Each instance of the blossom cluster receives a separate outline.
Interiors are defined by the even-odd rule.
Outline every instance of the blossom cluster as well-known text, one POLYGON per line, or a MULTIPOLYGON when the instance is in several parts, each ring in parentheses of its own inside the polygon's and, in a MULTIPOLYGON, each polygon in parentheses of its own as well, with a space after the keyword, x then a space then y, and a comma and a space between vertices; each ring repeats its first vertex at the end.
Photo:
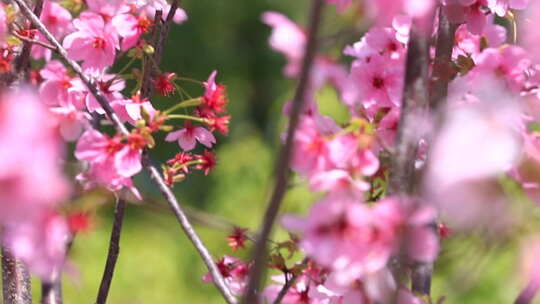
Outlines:
MULTIPOLYGON (((313 64, 308 92, 293 142, 294 151, 290 166, 321 198, 313 204, 306 218, 288 215, 282 219, 283 227, 299 235, 291 241, 304 253, 308 261, 287 267, 284 261, 275 264, 276 255, 271 255, 270 265, 284 274, 274 277, 276 285, 268 286, 264 293, 265 300, 272 303, 294 273, 296 280, 281 303, 389 303, 396 294, 399 303, 424 303, 424 299, 415 298, 390 269, 395 262, 411 265, 434 262, 442 239, 448 237, 449 230, 443 221, 458 231, 486 225, 494 228, 493 218, 504 224, 509 206, 500 180, 513 180, 535 203, 540 199, 539 125, 539 60, 535 54, 539 35, 529 27, 538 24, 540 6, 529 1, 481 0, 458 0, 346 1, 326 0, 342 12, 353 6, 362 5, 374 24, 358 42, 344 48, 343 54, 353 58, 349 68, 336 59, 318 53, 313 64), (415 195, 388 192, 389 176, 393 174, 391 158, 395 156, 406 77, 408 46, 412 30, 430 40, 429 83, 443 79, 449 84, 444 106, 415 114, 416 124, 409 132, 415 134, 418 147, 414 168, 422 178, 415 195), (350 122, 341 125, 318 111, 316 92, 327 84, 333 87, 350 114, 350 122), (455 31, 449 63, 437 62, 436 53, 437 30, 442 19, 448 20, 455 31), (501 26, 500 18, 505 18, 511 26, 501 26), (515 10, 525 10, 518 20, 515 10), (527 23, 527 27, 515 26, 519 22, 527 23)), ((263 22, 273 28, 268 42, 271 48, 284 55, 287 62, 283 72, 286 77, 298 78, 307 41, 306 31, 279 12, 265 12, 262 17, 263 22)), ((242 288, 245 277, 226 272, 236 289, 242 288)), ((228 257, 232 265, 246 266, 244 262, 228 257)), ((286 104, 284 112, 288 116, 290 104, 286 104)), ((238 231, 229 237, 239 238, 238 231)))
POLYGON ((3 79, 19 78, 20 82, 4 83, 0 100, 0 142, 2 158, 0 180, 0 228, 2 243, 44 280, 52 280, 61 273, 68 244, 79 230, 89 226, 85 213, 75 212, 74 202, 88 190, 98 187, 112 191, 117 196, 143 198, 131 179, 142 170, 144 155, 158 144, 154 138, 158 132, 166 132, 165 140, 179 142, 179 153, 163 163, 163 174, 169 186, 184 179, 191 170, 200 170, 207 175, 217 163, 212 147, 217 143, 216 132, 227 136, 230 117, 227 113, 228 100, 225 86, 216 81, 217 71, 213 71, 206 82, 202 82, 160 70, 155 57, 158 41, 152 41, 152 32, 158 32, 169 22, 180 24, 187 20, 187 12, 163 0, 143 1, 121 0, 89 0, 74 6, 62 1, 44 0, 39 18, 46 28, 67 52, 67 58, 63 58, 51 41, 20 14, 20 8, 14 4, 0 4, 0 50, 3 79), (69 184, 64 168, 71 158, 64 148, 68 142, 74 142, 74 156, 78 163, 77 181, 69 184), (183 81, 198 82, 203 92, 200 97, 188 98, 182 87, 183 81), (121 122, 129 125, 127 133, 119 129, 113 132, 107 127, 111 109, 121 122), (152 101, 154 96, 145 90, 149 88, 160 95, 168 97, 169 108, 159 110, 152 101), (31 66, 27 71, 21 70, 16 59, 26 48, 30 53, 31 66), (89 78, 105 98, 108 105, 97 99, 88 86, 82 75, 89 78), (80 64, 83 75, 64 63, 66 59, 80 64), (204 146, 204 150, 198 148, 198 142, 204 146))

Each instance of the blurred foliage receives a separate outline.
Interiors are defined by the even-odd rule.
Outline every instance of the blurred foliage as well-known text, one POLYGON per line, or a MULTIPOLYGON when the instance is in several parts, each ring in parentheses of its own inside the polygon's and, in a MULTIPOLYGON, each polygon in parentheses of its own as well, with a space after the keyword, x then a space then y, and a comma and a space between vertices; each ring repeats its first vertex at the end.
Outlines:
MULTIPOLYGON (((174 189, 181 203, 197 210, 204 211, 237 225, 255 230, 262 219, 266 203, 271 190, 273 165, 285 121, 281 114, 282 104, 293 96, 294 82, 285 79, 281 73, 285 58, 269 49, 267 42, 270 29, 259 21, 263 11, 273 10, 285 13, 300 24, 305 24, 308 1, 272 0, 256 0, 224 1, 206 0, 190 1, 181 1, 190 18, 185 24, 173 27, 162 62, 163 72, 174 72, 183 77, 205 80, 214 68, 219 71, 218 80, 227 86, 230 99, 231 131, 228 137, 219 136, 218 166, 208 177, 196 173, 174 189)), ((211 284, 203 283, 201 279, 206 269, 158 193, 149 183, 146 175, 135 180, 147 199, 140 205, 129 205, 121 241, 121 251, 108 302, 114 304, 161 303, 223 303, 220 296, 211 284)), ((445 242, 433 285, 435 299, 445 295, 447 304, 460 303, 511 303, 523 283, 515 279, 517 244, 508 242, 486 245, 473 238, 457 236, 455 240, 445 242)), ((65 303, 91 303, 95 299, 105 263, 112 220, 113 202, 97 212, 93 230, 77 237, 71 251, 70 269, 65 275, 65 303)), ((227 229, 197 225, 198 232, 216 258, 224 254, 248 257, 249 251, 234 252, 226 246, 227 229)), ((292 188, 287 194, 283 211, 305 213, 314 198, 299 179, 294 179, 292 188)), ((334 90, 326 89, 317 94, 322 113, 332 115, 339 122, 345 122, 348 114, 344 107, 340 106, 334 90)), ((327 10, 324 34, 329 35, 343 29, 348 17, 336 17, 333 6, 327 10)), ((162 161, 178 152, 178 145, 171 143, 152 153, 162 161)), ((334 47, 324 49, 332 56, 340 55, 343 43, 334 47)), ((201 94, 200 88, 187 83, 184 88, 193 95, 201 94)), ((288 236, 282 229, 276 229, 275 239, 284 240, 288 236)), ((38 299, 39 286, 35 285, 34 291, 38 299)), ((359 35, 346 42, 358 41, 359 35)), ((166 105, 170 100, 156 100, 166 105)))

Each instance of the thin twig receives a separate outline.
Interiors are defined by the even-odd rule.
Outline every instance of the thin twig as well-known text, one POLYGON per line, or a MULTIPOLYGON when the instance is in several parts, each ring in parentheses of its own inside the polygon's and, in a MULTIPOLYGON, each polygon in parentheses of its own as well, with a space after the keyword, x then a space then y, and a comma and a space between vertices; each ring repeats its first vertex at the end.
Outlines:
POLYGON ((236 303, 236 299, 232 296, 221 274, 207 248, 201 241, 187 217, 184 211, 180 206, 176 198, 171 190, 162 178, 157 168, 150 164, 150 161, 146 155, 143 162, 151 177, 156 183, 168 202, 181 226, 185 233, 201 256, 211 275, 214 283, 227 301, 229 303, 236 303))
MULTIPOLYGON (((211 275, 214 283, 227 302, 231 304, 236 303, 236 299, 231 294, 218 268, 205 245, 204 245, 191 224, 185 215, 172 191, 166 184, 158 170, 151 164, 152 162, 146 155, 143 160, 143 164, 173 210, 185 233, 201 256, 211 275)), ((92 94, 105 111, 107 116, 113 123, 118 131, 124 135, 129 135, 129 132, 108 103, 107 99, 95 84, 94 80, 85 75, 80 66, 74 61, 68 58, 67 52, 46 27, 31 11, 23 0, 11 0, 18 4, 27 18, 33 22, 37 29, 41 31, 50 43, 57 47, 60 57, 70 66, 86 85, 92 94)))
MULTIPOLYGON (((450 23, 441 6, 438 11, 438 25, 437 38, 435 48, 435 56, 429 89, 429 98, 428 105, 431 115, 437 115, 441 116, 437 120, 440 124, 444 119, 442 110, 446 104, 446 99, 448 95, 448 87, 451 75, 451 60, 454 43, 455 32, 458 25, 450 23)), ((434 264, 424 262, 413 265, 411 276, 411 288, 413 292, 425 295, 429 295, 434 264)), ((417 183, 421 184, 425 173, 430 162, 429 158, 423 169, 416 177, 417 183)), ((431 136, 436 136, 438 128, 434 128, 431 136)), ((431 228, 435 230, 436 226, 434 222, 431 228)))
POLYGON ((123 221, 125 212, 126 204, 125 200, 119 198, 117 201, 114 213, 114 217, 108 252, 105 268, 100 285, 97 297, 96 304, 105 304, 109 293, 109 291, 120 250, 120 239, 123 221))
POLYGON ((536 282, 531 281, 525 288, 526 289, 522 290, 517 299, 515 300, 514 304, 527 304, 531 303, 538 292, 539 288, 538 283, 536 282))
POLYGON ((57 52, 57 48, 49 44, 38 40, 32 39, 22 36, 15 32, 13 32, 12 35, 21 40, 26 42, 38 45, 51 50, 55 52, 57 52))
POLYGON ((156 74, 156 70, 161 62, 163 52, 174 16, 175 13, 179 5, 179 1, 174 1, 164 22, 162 19, 162 12, 157 10, 154 20, 155 25, 152 40, 152 45, 154 48, 154 53, 150 55, 145 56, 146 60, 144 70, 141 92, 143 96, 150 97, 153 93, 152 79, 156 74))
POLYGON ((265 214, 260 234, 254 250, 253 257, 254 262, 250 272, 248 285, 243 302, 250 304, 257 303, 259 289, 266 259, 266 252, 267 242, 284 196, 289 178, 289 165, 293 150, 293 139, 299 122, 299 118, 304 106, 306 93, 310 84, 310 80, 311 72, 317 48, 317 36, 321 21, 322 9, 324 4, 324 0, 313 0, 311 9, 307 42, 305 50, 299 82, 295 95, 285 144, 280 153, 279 158, 276 164, 276 179, 272 195, 265 214))
MULTIPOLYGON (((25 80, 28 78, 30 69, 30 55, 32 47, 33 42, 26 41, 23 43, 23 47, 20 54, 17 58, 15 62, 15 69, 19 75, 21 80, 25 80)), ((43 0, 36 0, 33 13, 38 19, 40 17, 43 7, 43 0)), ((34 29, 30 26, 30 30, 34 29)))
POLYGON ((32 304, 32 297, 30 280, 30 276, 27 267, 20 261, 15 258, 7 248, 3 247, 2 250, 2 269, 3 291, 3 304, 32 304))
MULTIPOLYGON (((291 287, 294 286, 294 285, 299 277, 299 275, 298 274, 294 274, 286 283, 282 288, 273 303, 274 304, 281 304, 281 303, 283 299, 286 295, 291 287)), ((309 260, 306 256, 301 263, 301 265, 306 265, 309 260)))

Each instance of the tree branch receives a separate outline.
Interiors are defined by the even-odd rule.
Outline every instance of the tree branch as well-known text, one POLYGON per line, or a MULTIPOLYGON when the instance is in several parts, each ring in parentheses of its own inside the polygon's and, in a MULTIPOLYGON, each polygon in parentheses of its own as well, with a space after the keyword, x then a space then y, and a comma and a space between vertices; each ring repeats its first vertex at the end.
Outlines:
POLYGON ((122 226, 125 212, 126 204, 125 200, 119 198, 117 201, 114 213, 114 217, 107 258, 105 268, 100 285, 96 301, 96 304, 105 304, 107 299, 115 268, 117 260, 119 255, 120 249, 120 239, 122 226))
POLYGON ((538 283, 536 282, 531 281, 525 288, 526 289, 522 290, 518 297, 515 301, 514 304, 527 304, 532 303, 533 300, 537 293, 539 289, 538 283))
POLYGON ((62 292, 61 275, 59 275, 57 279, 50 283, 48 282, 43 282, 42 285, 42 293, 41 304, 61 304, 63 303, 62 296, 62 292))
POLYGON ((30 280, 30 276, 27 267, 20 261, 16 259, 6 247, 2 247, 2 269, 3 291, 3 304, 32 304, 32 297, 30 280))
MULTIPOLYGON (((281 304, 281 303, 283 299, 286 295, 291 287, 294 286, 294 285, 299 277, 299 275, 295 274, 286 282, 286 283, 280 291, 278 295, 274 301, 273 304, 281 304)), ((307 264, 309 259, 306 256, 301 263, 301 265, 303 265, 307 264)))
POLYGON ((266 260, 266 242, 270 234, 284 196, 289 178, 289 165, 293 150, 293 141, 295 132, 299 123, 299 118, 302 111, 305 100, 306 93, 310 84, 310 79, 312 67, 314 61, 317 48, 317 37, 321 21, 322 9, 324 4, 324 0, 313 0, 311 9, 307 42, 305 50, 299 82, 295 95, 285 144, 282 149, 276 164, 276 180, 271 198, 266 211, 260 234, 257 241, 253 255, 254 263, 251 268, 248 285, 243 303, 249 304, 258 303, 258 294, 266 260))
MULTIPOLYGON (((236 303, 236 299, 233 297, 225 283, 223 278, 208 250, 203 243, 184 213, 172 191, 166 184, 159 172, 151 163, 149 157, 145 155, 143 159, 143 165, 170 205, 182 228, 200 255, 208 269, 216 286, 228 303, 236 303)), ((67 52, 39 19, 31 11, 23 0, 12 0, 20 7, 24 15, 33 22, 37 29, 40 30, 50 43, 56 47, 60 56, 67 65, 72 68, 81 79, 105 111, 107 116, 113 123, 117 131, 125 135, 129 135, 129 131, 120 120, 117 115, 108 103, 107 99, 95 84, 94 80, 87 76, 76 62, 68 58, 67 52)))
MULTIPOLYGON (((21 80, 28 78, 30 69, 30 55, 32 47, 33 42, 24 40, 22 51, 15 61, 15 69, 19 75, 21 80)), ((43 7, 43 0, 35 0, 35 4, 33 14, 39 18, 41 14, 43 7)), ((30 29, 34 29, 31 26, 30 29)))

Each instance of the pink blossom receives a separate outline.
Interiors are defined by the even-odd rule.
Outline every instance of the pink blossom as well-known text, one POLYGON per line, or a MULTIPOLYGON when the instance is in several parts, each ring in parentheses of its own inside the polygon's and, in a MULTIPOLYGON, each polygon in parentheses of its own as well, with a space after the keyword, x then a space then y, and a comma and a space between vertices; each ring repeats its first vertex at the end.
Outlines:
MULTIPOLYGON (((71 82, 71 86, 69 89, 69 93, 71 94, 73 103, 78 108, 85 108, 90 112, 96 112, 99 114, 105 114, 104 110, 84 83, 80 79, 76 78, 71 82)), ((113 107, 115 101, 120 101, 125 99, 121 92, 125 87, 125 81, 115 75, 99 73, 94 77, 99 88, 113 107)))
POLYGON ((488 18, 484 12, 483 8, 487 5, 487 0, 443 0, 445 12, 452 23, 461 23, 466 22, 469 29, 473 34, 481 34, 488 21, 488 18))
MULTIPOLYGON (((217 262, 217 266, 221 273, 227 285, 230 289, 233 295, 237 296, 241 296, 244 292, 247 285, 247 281, 249 270, 249 266, 238 258, 232 257, 226 255, 217 262)), ((203 281, 208 283, 213 282, 212 276, 208 273, 203 276, 203 281)))
POLYGON ((404 13, 419 20, 428 19, 432 12, 436 2, 432 0, 379 0, 377 1, 371 1, 367 2, 368 11, 372 17, 376 20, 379 25, 386 25, 390 24, 393 18, 399 14, 404 13))
POLYGON ((44 80, 40 86, 39 93, 40 93, 40 97, 45 104, 51 106, 66 106, 72 103, 69 90, 72 86, 72 82, 73 78, 69 75, 63 64, 56 60, 52 60, 40 71, 40 75, 44 80))
POLYGON ((287 64, 284 69, 284 74, 287 76, 292 77, 298 74, 300 70, 301 61, 303 57, 306 40, 306 34, 299 26, 282 14, 275 12, 265 12, 262 16, 262 21, 266 24, 272 27, 272 32, 269 41, 271 48, 285 55, 287 59, 287 64))
POLYGON ((216 140, 212 133, 202 127, 195 127, 187 120, 183 128, 179 130, 169 133, 165 139, 166 141, 170 142, 174 141, 178 141, 180 147, 185 151, 189 151, 195 148, 197 141, 210 149, 214 143, 215 144, 216 140))
MULTIPOLYGON (((141 7, 148 16, 155 16, 156 10, 162 10, 162 19, 165 20, 169 13, 172 6, 165 0, 141 0, 143 6, 141 7)), ((185 22, 188 18, 186 12, 181 8, 177 8, 175 13, 173 17, 173 21, 178 24, 185 22)))
POLYGON ((540 21, 540 2, 536 1, 531 1, 531 4, 529 8, 523 12, 523 17, 517 22, 521 21, 519 28, 518 26, 520 40, 522 41, 525 48, 529 51, 528 54, 534 59, 535 63, 540 62, 540 53, 536 51, 540 45, 540 31, 530 30, 538 28, 540 21))
POLYGON ((354 62, 351 69, 351 87, 344 97, 353 103, 360 103, 368 115, 368 117, 372 117, 382 108, 391 108, 400 106, 404 75, 404 66, 399 62, 395 62, 387 59, 380 55, 375 55, 370 58, 369 62, 357 61, 354 62))
POLYGON ((341 285, 347 285, 367 274, 376 272, 384 268, 389 258, 397 245, 397 237, 398 228, 402 222, 402 216, 397 205, 390 201, 380 202, 371 208, 342 196, 340 197, 329 197, 317 203, 313 206, 307 219, 301 220, 290 217, 284 219, 285 227, 304 234, 299 246, 318 263, 335 271, 337 281, 341 285))
POLYGON ((109 22, 112 18, 120 13, 123 13, 130 9, 126 5, 126 0, 86 0, 86 3, 88 6, 89 11, 102 16, 105 20, 105 22, 109 22))
POLYGON ((142 169, 141 160, 141 149, 142 147, 140 135, 134 134, 130 135, 127 144, 123 143, 119 137, 109 137, 98 132, 98 131, 90 129, 85 132, 78 141, 75 152, 75 157, 80 160, 89 162, 89 169, 78 178, 85 182, 90 186, 95 185, 102 185, 113 191, 118 191, 123 187, 127 187, 136 193, 131 182, 130 177, 138 173, 142 169))
POLYGON ((321 119, 319 115, 311 116, 304 115, 301 119, 300 125, 296 132, 294 140, 294 149, 291 166, 294 170, 307 175, 322 170, 326 170, 333 167, 328 144, 329 140, 324 136, 333 133, 339 129, 335 123, 325 125, 321 123, 325 119, 321 119))
POLYGON ((48 111, 39 101, 33 90, 27 87, 14 89, 10 94, 1 96, 0 105, 0 169, 0 220, 0 224, 8 222, 16 222, 22 219, 31 220, 37 216, 45 209, 54 207, 68 197, 69 191, 68 181, 64 178, 59 162, 62 155, 58 134, 55 129, 55 121, 48 111))
POLYGON ((60 133, 65 141, 73 141, 77 139, 81 134, 83 130, 85 120, 84 113, 78 110, 72 105, 68 105, 61 107, 55 107, 50 109, 56 118, 59 128, 60 133))
POLYGON ((35 221, 22 221, 14 225, 7 226, 5 240, 6 244, 13 254, 26 263, 31 271, 41 277, 41 279, 46 281, 51 282, 60 276, 65 261, 65 257, 68 243, 71 237, 69 229, 66 220, 62 217, 53 213, 44 213, 35 221))
POLYGON ((143 119, 142 113, 144 111, 150 115, 150 117, 153 117, 156 111, 152 104, 148 99, 143 99, 140 95, 136 95, 129 99, 124 99, 116 100, 111 103, 112 108, 115 110, 119 117, 123 121, 127 121, 135 126, 136 121, 143 119))
POLYGON ((64 38, 63 46, 67 49, 69 58, 83 61, 83 68, 87 69, 90 68, 98 70, 102 70, 113 65, 116 53, 116 50, 119 46, 118 36, 112 25, 105 23, 102 16, 89 12, 84 12, 72 23, 77 30, 64 38))
POLYGON ((509 9, 513 9, 522 10, 526 8, 529 2, 529 0, 487 0, 487 4, 490 10, 494 13, 501 17, 504 17, 509 9))
MULTIPOLYGON (((43 10, 39 18, 56 39, 61 40, 65 35, 73 30, 71 22, 73 20, 70 12, 57 3, 50 0, 46 0, 43 4, 43 10)), ((33 45, 31 54, 36 59, 45 58, 46 60, 50 60, 52 54, 52 50, 37 45, 33 45)), ((37 34, 37 40, 44 42, 48 42, 46 38, 39 32, 37 34)))
POLYGON ((522 48, 515 46, 510 46, 500 49, 485 49, 475 60, 476 65, 468 77, 481 79, 487 75, 491 75, 495 78, 501 79, 506 82, 507 87, 512 91, 516 92, 522 89, 526 80, 525 75, 526 69, 530 67, 530 61, 527 57, 526 53, 522 48))
POLYGON ((456 31, 455 36, 455 44, 453 52, 453 57, 456 58, 460 55, 477 57, 485 47, 496 48, 502 45, 506 42, 506 29, 502 26, 493 23, 493 18, 490 17, 487 24, 482 31, 481 35, 477 35, 470 32, 467 25, 465 24, 460 25, 456 31), (487 45, 482 45, 483 42, 487 42, 487 45))
POLYGON ((111 22, 121 38, 122 36, 122 43, 121 50, 127 50, 136 45, 141 35, 148 32, 153 22, 144 14, 142 14, 136 17, 131 14, 125 13, 127 14, 120 14, 114 17, 111 22))

